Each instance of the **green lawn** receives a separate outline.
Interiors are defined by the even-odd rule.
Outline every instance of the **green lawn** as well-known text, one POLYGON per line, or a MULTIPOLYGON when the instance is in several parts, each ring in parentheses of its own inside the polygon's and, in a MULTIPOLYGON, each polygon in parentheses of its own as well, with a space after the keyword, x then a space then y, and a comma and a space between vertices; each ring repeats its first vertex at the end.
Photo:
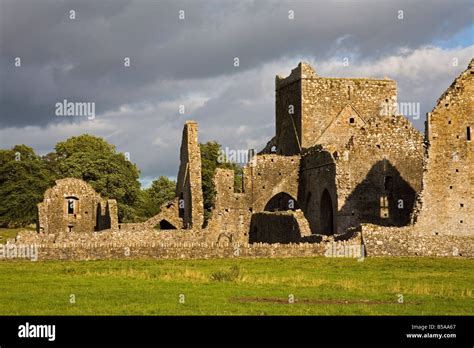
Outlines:
POLYGON ((27 229, 30 229, 28 228, 0 228, 0 244, 6 244, 7 240, 7 239, 16 237, 19 231, 27 229))
POLYGON ((474 277, 474 259, 412 258, 367 258, 361 262, 354 259, 319 258, 191 260, 166 260, 94 261, 71 262, 63 261, 34 262, 26 261, 0 261, 0 315, 229 315, 452 315, 474 315, 473 281, 474 277), (287 301, 291 293, 296 301, 291 304, 287 301), (72 293, 75 297, 75 304, 69 302, 72 293), (179 302, 180 294, 184 295, 184 303, 179 302), (398 303, 399 295, 403 295, 403 303, 398 303))

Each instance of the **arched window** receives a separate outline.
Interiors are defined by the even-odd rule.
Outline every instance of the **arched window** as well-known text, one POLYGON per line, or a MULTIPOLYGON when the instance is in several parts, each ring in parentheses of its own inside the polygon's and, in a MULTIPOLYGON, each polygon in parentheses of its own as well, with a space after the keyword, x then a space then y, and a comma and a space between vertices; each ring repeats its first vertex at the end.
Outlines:
POLYGON ((77 213, 78 203, 78 198, 73 196, 68 196, 67 198, 66 196, 67 208, 66 207, 68 216, 69 215, 73 215, 77 213))
POLYGON ((281 211, 294 210, 299 209, 298 203, 295 198, 294 198, 290 195, 284 192, 280 192, 271 198, 267 203, 264 209, 266 211, 274 212, 275 211, 281 211))

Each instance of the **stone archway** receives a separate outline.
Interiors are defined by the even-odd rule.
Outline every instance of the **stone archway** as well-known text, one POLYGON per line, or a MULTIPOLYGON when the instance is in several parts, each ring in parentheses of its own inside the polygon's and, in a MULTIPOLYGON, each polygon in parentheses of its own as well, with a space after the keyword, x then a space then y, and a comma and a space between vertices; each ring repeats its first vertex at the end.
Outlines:
POLYGON ((320 212, 320 221, 321 233, 326 235, 330 235, 334 234, 334 217, 332 200, 330 195, 327 189, 325 189, 321 197, 320 212))
POLYGON ((177 228, 167 220, 166 219, 162 219, 159 223, 157 227, 159 227, 160 230, 173 230, 177 228))
POLYGON ((265 206, 264 211, 274 212, 279 211, 295 210, 299 208, 298 204, 295 198, 288 194, 284 192, 280 192, 272 197, 265 206))

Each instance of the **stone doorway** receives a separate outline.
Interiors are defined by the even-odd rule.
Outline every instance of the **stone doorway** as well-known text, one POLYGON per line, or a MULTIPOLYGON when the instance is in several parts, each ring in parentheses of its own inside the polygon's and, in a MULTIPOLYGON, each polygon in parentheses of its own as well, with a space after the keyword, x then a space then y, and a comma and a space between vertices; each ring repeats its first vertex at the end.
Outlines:
POLYGON ((334 234, 334 218, 332 200, 330 194, 326 188, 323 193, 321 198, 320 211, 320 219, 321 233, 326 235, 330 235, 334 234))

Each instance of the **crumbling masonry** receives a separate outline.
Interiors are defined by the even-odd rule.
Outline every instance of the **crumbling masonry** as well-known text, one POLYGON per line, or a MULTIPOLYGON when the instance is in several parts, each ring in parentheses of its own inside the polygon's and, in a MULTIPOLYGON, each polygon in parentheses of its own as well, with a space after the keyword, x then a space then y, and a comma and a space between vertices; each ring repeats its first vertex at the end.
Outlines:
MULTIPOLYGON (((432 112, 427 115, 425 137, 402 115, 396 115, 397 86, 395 81, 387 79, 343 78, 319 77, 310 65, 301 62, 288 77, 277 76, 275 83, 276 98, 275 135, 258 155, 251 150, 248 164, 243 168, 243 191, 238 193, 234 191, 234 171, 217 168, 214 179, 216 194, 215 205, 207 225, 203 227, 203 196, 201 184, 201 159, 196 122, 188 121, 184 126, 175 199, 163 206, 160 213, 145 223, 117 225, 115 202, 106 203, 111 229, 103 233, 104 241, 141 236, 149 242, 192 241, 224 244, 259 245, 263 243, 325 243, 329 241, 356 240, 365 245, 367 255, 451 255, 451 248, 473 257, 474 217, 474 181, 472 129, 474 122, 474 59, 441 97, 432 112)), ((48 191, 39 207, 41 231, 48 235, 62 231, 72 224, 74 232, 100 230, 104 225, 94 212, 101 199, 86 189, 84 198, 80 198, 81 189, 60 188, 48 191), (65 203, 70 195, 87 202, 87 213, 80 209, 80 224, 71 220, 65 203)), ((49 241, 63 241, 67 239, 48 236, 49 241)), ((181 255, 195 255, 188 250, 181 255)), ((75 187, 86 187, 74 181, 75 187)))
POLYGON ((115 200, 105 200, 100 197, 89 184, 79 179, 71 178, 56 180, 56 185, 52 188, 48 189, 45 193, 43 202, 38 204, 38 215, 39 215, 37 228, 38 232, 46 232, 50 234, 62 234, 74 232, 82 233, 87 232, 118 228, 117 205, 115 200))

